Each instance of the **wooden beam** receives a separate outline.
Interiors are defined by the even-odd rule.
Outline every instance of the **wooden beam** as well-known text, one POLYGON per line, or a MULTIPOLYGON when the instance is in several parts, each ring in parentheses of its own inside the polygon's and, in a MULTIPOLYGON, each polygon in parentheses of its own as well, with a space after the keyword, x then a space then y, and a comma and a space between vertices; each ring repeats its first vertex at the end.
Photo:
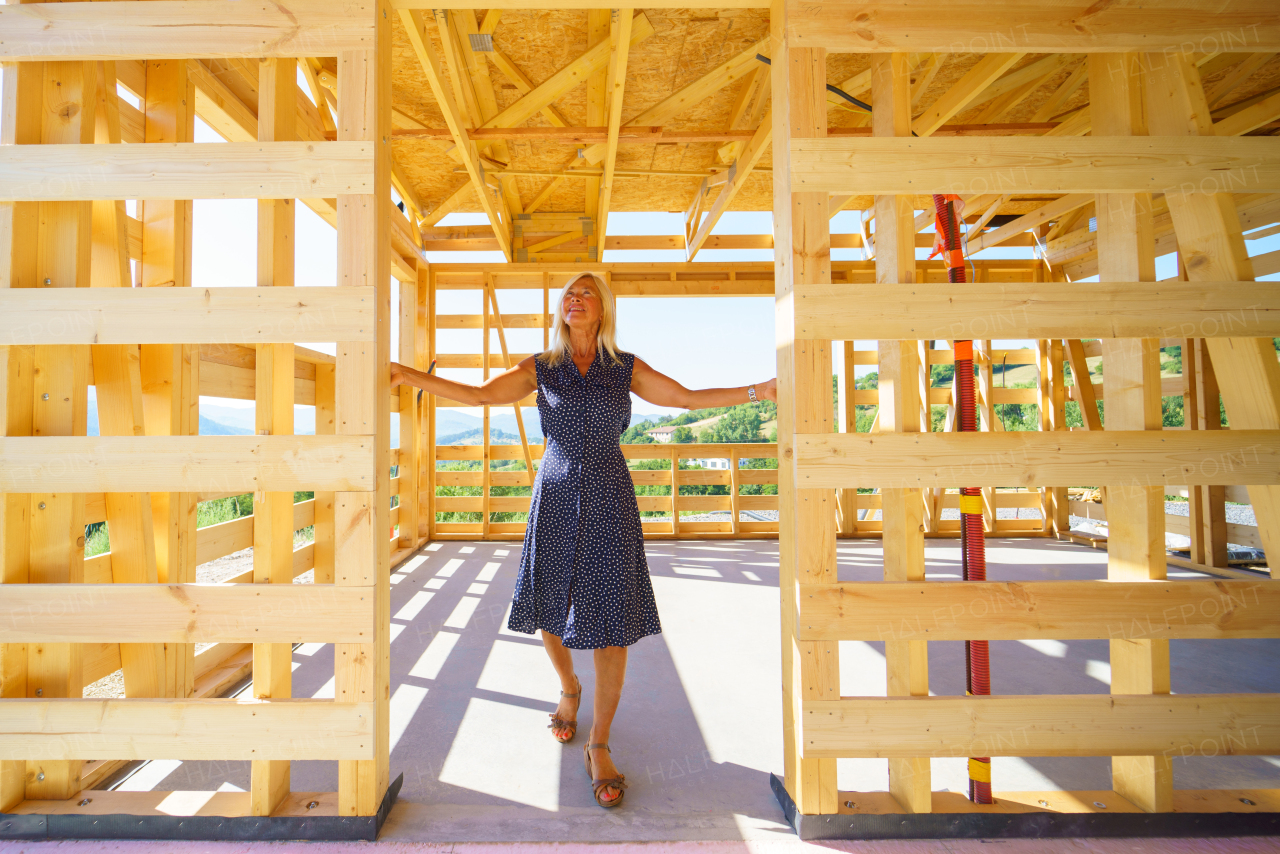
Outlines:
POLYGON ((1035 138, 857 139, 824 138, 792 141, 793 180, 806 189, 831 193, 961 193, 998 191, 1007 193, 1188 192, 1280 192, 1280 155, 1271 139, 1235 137, 1170 138, 1152 136, 1118 140, 1099 137, 1035 138))
POLYGON ((979 582, 869 582, 800 586, 799 637, 804 640, 854 640, 877 641, 932 640, 959 641, 980 635, 990 640, 1047 639, 1169 639, 1266 637, 1274 634, 1275 621, 1280 618, 1280 590, 1265 581, 1218 581, 1208 584, 1203 581, 1113 582, 1087 581, 979 582))
MULTIPOLYGON (((611 54, 611 47, 606 41, 596 45, 563 67, 529 93, 505 109, 492 119, 484 123, 484 127, 509 127, 520 124, 586 80, 594 72, 605 67, 611 54)), ((630 44, 633 46, 653 35, 655 30, 643 12, 636 15, 632 25, 630 44)), ((600 149, 599 156, 590 162, 599 163, 603 156, 603 148, 596 146, 600 149)), ((636 121, 641 124, 652 122, 636 121)))
POLYGON ((751 140, 743 150, 739 158, 730 168, 728 177, 707 214, 700 222, 686 224, 687 229, 697 228, 687 247, 687 260, 692 261, 697 252, 704 246, 713 228, 743 187, 771 141, 773 128, 771 115, 766 114, 751 140))
POLYGON ((1087 0, 1074 0, 1049 7, 1022 0, 993 4, 965 4, 943 17, 926 0, 910 0, 869 12, 862 0, 840 0, 808 5, 792 0, 790 38, 799 47, 823 47, 833 52, 941 51, 951 53, 1009 51, 1036 53, 1152 51, 1154 61, 1178 51, 1218 51, 1224 43, 1255 51, 1280 50, 1280 27, 1268 0, 1243 0, 1228 7, 1188 7, 1176 0, 1139 3, 1129 0, 1096 10, 1087 0))
POLYGON ((1119 282, 1077 282, 1068 290, 1052 283, 973 283, 961 293, 943 283, 921 283, 906 287, 878 284, 805 286, 797 308, 797 328, 814 338, 854 340, 882 337, 940 339, 960 337, 1057 338, 1160 338, 1187 335, 1215 339, 1280 335, 1280 282, 1190 282, 1168 281, 1157 283, 1119 282), (856 287, 858 300, 850 304, 851 289, 856 287))
POLYGON ((6 34, 0 44, 0 59, 14 61, 104 60, 260 56, 274 57, 327 56, 341 50, 367 47, 372 41, 371 2, 362 0, 340 6, 320 0, 296 0, 268 5, 245 4, 229 0, 215 0, 195 5, 183 0, 123 0, 108 10, 91 2, 35 3, 0 8, 0 31, 6 34))
POLYGON ((903 488, 943 486, 964 482, 977 486, 1011 486, 1034 487, 1081 483, 1099 485, 1133 482, 1160 486, 1171 484, 1273 485, 1280 482, 1280 434, 1273 430, 1235 429, 1228 431, 1101 432, 1075 431, 1066 434, 1031 432, 956 434, 935 433, 926 437, 880 433, 801 437, 796 450, 800 481, 811 488, 838 488, 853 484, 903 488))
POLYGON ((256 343, 286 343, 306 334, 306 340, 372 340, 374 325, 373 288, 343 289, 328 287, 299 287, 287 292, 246 288, 215 288, 204 290, 185 288, 98 288, 73 290, 62 296, 48 289, 6 289, 0 292, 0 344, 188 344, 229 342, 256 343))
POLYGON ((307 641, 358 643, 367 640, 373 628, 373 601, 367 590, 327 585, 201 584, 111 584, 74 585, 35 584, 17 585, 6 591, 0 606, 0 639, 4 642, 86 643, 109 642, 145 644, 168 643, 268 642, 286 644, 307 641))
MULTIPOLYGON (((428 2, 428 0, 392 0, 391 4, 394 9, 450 8, 474 8, 474 0, 442 0, 442 2, 428 2)), ((547 8, 546 0, 494 0, 494 9, 539 11, 547 8)), ((731 9, 768 9, 770 4, 764 0, 718 0, 716 8, 731 9)), ((556 8, 567 10, 593 10, 599 8, 599 0, 568 0, 556 8)), ((687 0, 659 0, 646 8, 663 9, 688 9, 687 0)))
MULTIPOLYGON (((501 213, 504 209, 502 198, 487 185, 484 175, 484 167, 479 160, 479 153, 474 143, 466 138, 465 131, 468 126, 452 94, 444 87, 443 73, 420 13, 404 9, 401 13, 402 22, 443 113, 479 201, 499 241, 501 250, 508 261, 512 260, 509 218, 504 219, 501 213)), ((454 78, 461 74, 460 69, 454 68, 454 78)))
MULTIPOLYGON (((802 814, 832 813, 838 810, 836 768, 833 761, 803 757, 801 708, 805 701, 836 698, 839 694, 838 644, 796 641, 796 584, 835 582, 836 546, 834 492, 802 488, 791 451, 807 434, 831 431, 831 342, 805 339, 795 333, 793 295, 804 283, 818 284, 831 281, 828 197, 827 193, 796 193, 790 178, 789 149, 775 144, 773 151, 773 209, 777 247, 774 262, 775 328, 778 365, 778 485, 783 711, 784 783, 802 814)), ((825 50, 793 51, 789 44, 786 1, 775 0, 771 8, 769 48, 772 101, 772 133, 779 139, 825 136, 827 123, 825 50)), ((678 516, 673 503, 673 533, 679 533, 678 516)), ((752 58, 749 54, 743 61, 743 74, 752 58)), ((672 470, 678 466, 673 448, 672 470)))
POLYGON ((1280 91, 1258 102, 1215 122, 1212 126, 1213 133, 1218 136, 1235 136, 1247 133, 1280 118, 1280 91))
POLYGON ((1092 194, 1073 194, 1061 198, 1047 204, 1004 225, 978 235, 970 239, 967 245, 968 254, 974 254, 983 250, 1006 242, 1017 236, 1067 214, 1094 201, 1092 194))
POLYGON ((632 27, 632 8, 611 10, 610 33, 610 51, 605 90, 608 100, 607 120, 608 136, 605 146, 603 177, 599 187, 596 224, 594 235, 598 241, 606 235, 610 202, 614 184, 619 131, 621 126, 624 92, 632 27))
POLYGON ((1024 53, 993 53, 985 56, 931 106, 911 123, 911 129, 918 137, 925 137, 956 115, 1023 57, 1024 53))
MULTIPOLYGON (((916 335, 892 336, 877 335, 881 399, 877 414, 879 431, 905 437, 917 436, 921 427, 921 391, 919 376, 922 369, 916 335)), ((919 488, 882 489, 884 580, 894 582, 923 581, 925 577, 924 548, 924 502, 919 488)), ((875 282, 880 286, 899 289, 916 280, 914 211, 910 196, 880 195, 875 197, 876 235, 875 282)), ((905 53, 872 57, 872 129, 876 138, 909 137, 912 132, 911 109, 910 60, 905 53)), ((920 696, 929 694, 927 644, 917 640, 889 642, 885 648, 887 693, 894 696, 920 696)), ((895 758, 889 764, 889 791, 907 813, 923 813, 931 811, 931 768, 926 755, 895 758)), ((797 334, 812 336, 800 311, 796 311, 797 334)), ((797 464, 798 482, 806 481, 797 464)))
MULTIPOLYGON (((762 40, 741 52, 667 98, 631 119, 630 124, 639 126, 659 125, 680 114, 753 71, 758 63, 755 55, 767 49, 769 40, 762 40)), ((606 153, 603 144, 596 144, 584 150, 583 156, 588 164, 599 164, 606 153)))
POLYGON ((1066 340, 1067 355, 1074 383, 1072 396, 1076 398, 1086 429, 1095 431, 1103 429, 1097 403, 1097 395, 1096 390, 1081 341, 1077 338, 1066 340))
POLYGON ((79 760, 83 754, 120 759, 242 760, 273 759, 366 759, 374 755, 374 704, 323 700, 258 700, 236 699, 182 700, 146 699, 17 699, 0 704, 0 757, 33 760, 79 760))
POLYGON ((75 493, 90 492, 180 492, 213 491, 239 493, 256 491, 337 490, 362 491, 374 488, 368 464, 373 448, 364 437, 300 436, 99 436, 0 437, 0 492, 31 492, 39 488, 75 493))
POLYGON ((220 143, 214 158, 205 143, 147 144, 97 147, 87 151, 75 145, 5 146, 0 154, 0 201, 46 201, 132 198, 145 199, 214 199, 319 196, 367 190, 370 183, 370 144, 361 142, 220 143))
MULTIPOLYGON (((392 29, 388 4, 380 1, 373 15, 376 43, 369 50, 339 53, 337 60, 342 89, 338 101, 337 122, 339 139, 357 140, 375 145, 372 188, 364 195, 338 196, 338 289, 376 287, 375 344, 338 340, 334 415, 336 439, 368 446, 369 454, 360 464, 365 492, 338 486, 334 498, 335 584, 364 589, 376 601, 370 643, 334 645, 336 703, 372 703, 373 736, 361 761, 342 759, 338 766, 339 815, 375 816, 389 787, 390 605, 388 578, 391 552, 390 489, 390 318, 391 314, 389 222, 390 164, 392 29)), ((436 77, 431 84, 452 128, 457 128, 458 113, 442 86, 434 53, 422 50, 424 34, 419 18, 412 14, 405 24, 420 60, 425 56, 436 77)), ((466 159, 475 155, 474 148, 467 148, 466 159)))
POLYGON ((973 756, 1032 756, 1161 755, 1165 756, 1264 755, 1280 751, 1280 696, 1257 693, 1201 695, 1054 695, 967 697, 857 698, 804 703, 806 755, 826 757, 973 756))

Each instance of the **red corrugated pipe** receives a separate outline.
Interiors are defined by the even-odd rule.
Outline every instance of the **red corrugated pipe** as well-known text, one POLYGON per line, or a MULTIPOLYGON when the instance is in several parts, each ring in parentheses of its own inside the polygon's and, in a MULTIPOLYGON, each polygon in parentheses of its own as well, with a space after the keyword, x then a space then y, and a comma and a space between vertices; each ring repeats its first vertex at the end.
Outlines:
MULTIPOLYGON (((963 486, 960 491, 962 569, 964 581, 986 581, 984 526, 980 488, 963 486)), ((965 283, 965 268, 955 207, 958 196, 934 194, 936 233, 933 255, 943 254, 948 267, 948 278, 951 283, 965 283)), ((972 340, 955 340, 954 345, 954 385, 956 397, 958 431, 977 432, 972 340)), ((990 694, 988 641, 966 641, 966 690, 969 695, 984 696, 990 694)), ((989 756, 969 759, 969 796, 974 803, 992 804, 989 756)))

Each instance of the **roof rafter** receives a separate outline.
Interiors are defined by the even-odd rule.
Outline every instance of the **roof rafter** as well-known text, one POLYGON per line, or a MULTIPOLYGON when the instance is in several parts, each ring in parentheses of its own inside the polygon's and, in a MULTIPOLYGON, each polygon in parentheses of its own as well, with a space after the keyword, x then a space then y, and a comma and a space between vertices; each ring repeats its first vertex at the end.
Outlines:
POLYGON ((611 53, 605 90, 608 101, 608 137, 604 161, 604 173, 600 186, 597 218, 595 231, 598 238, 603 238, 607 225, 610 200, 614 181, 626 75, 632 20, 632 9, 614 9, 611 14, 610 27, 610 37, 611 53))

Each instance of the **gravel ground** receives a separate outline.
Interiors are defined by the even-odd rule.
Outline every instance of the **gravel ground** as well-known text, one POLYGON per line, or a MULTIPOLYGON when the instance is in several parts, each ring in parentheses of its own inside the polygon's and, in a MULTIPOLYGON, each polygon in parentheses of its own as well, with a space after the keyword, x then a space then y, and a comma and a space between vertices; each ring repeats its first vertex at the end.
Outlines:
MULTIPOLYGON (((1251 505, 1247 505, 1227 503, 1225 506, 1227 521, 1235 524, 1256 525, 1256 520, 1251 505)), ((1106 535, 1108 529, 1105 523, 1072 515, 1070 519, 1071 529, 1082 533, 1106 535)), ((1166 546, 1172 550, 1184 550, 1190 547, 1190 538, 1178 534, 1166 533, 1166 546)), ((1167 515, 1189 516, 1189 503, 1184 501, 1165 501, 1165 511, 1167 515)), ((1251 547, 1229 542, 1229 547, 1244 549, 1251 547)))

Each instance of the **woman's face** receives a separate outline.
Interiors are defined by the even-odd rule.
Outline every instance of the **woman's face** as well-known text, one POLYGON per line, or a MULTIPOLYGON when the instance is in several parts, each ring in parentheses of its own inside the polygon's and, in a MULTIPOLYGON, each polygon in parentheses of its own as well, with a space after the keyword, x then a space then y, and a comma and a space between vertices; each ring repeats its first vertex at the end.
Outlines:
POLYGON ((589 277, 582 277, 570 285, 565 291, 562 298, 561 311, 567 325, 572 329, 586 331, 595 327, 601 319, 603 311, 602 301, 595 281, 589 277))

